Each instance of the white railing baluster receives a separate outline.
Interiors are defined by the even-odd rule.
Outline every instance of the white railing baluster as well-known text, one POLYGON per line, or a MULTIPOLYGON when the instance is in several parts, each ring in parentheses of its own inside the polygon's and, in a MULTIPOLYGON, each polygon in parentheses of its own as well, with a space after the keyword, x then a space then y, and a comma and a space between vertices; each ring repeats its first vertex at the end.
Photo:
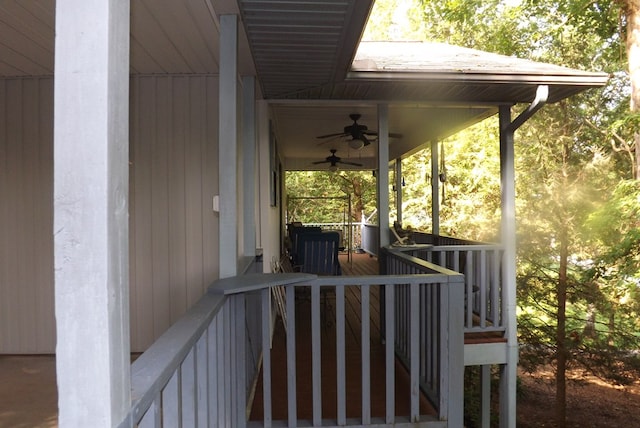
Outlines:
POLYGON ((263 395, 263 423, 265 428, 270 428, 272 424, 272 408, 271 367, 271 325, 270 318, 271 314, 270 299, 270 292, 269 288, 264 288, 261 292, 261 302, 262 334, 262 348, 263 352, 262 365, 263 395))
POLYGON ((195 418, 196 414, 195 373, 195 354, 192 348, 181 365, 180 371, 181 385, 180 389, 181 399, 181 412, 182 426, 190 426, 195 427, 196 423, 195 418))
POLYGON ((371 424, 370 378, 371 374, 370 363, 370 285, 360 285, 361 295, 361 325, 362 329, 361 338, 361 344, 362 354, 361 358, 362 374, 362 420, 363 424, 371 424))
POLYGON ((288 400, 288 424, 290 428, 297 427, 296 378, 296 346, 295 333, 296 329, 295 312, 295 287, 289 284, 286 288, 286 302, 288 318, 288 326, 286 334, 287 358, 287 376, 288 380, 287 384, 288 400))
POLYGON ((419 332, 420 328, 419 321, 419 312, 420 308, 419 295, 419 284, 410 284, 410 332, 411 336, 410 341, 410 382, 411 404, 411 412, 410 414, 412 422, 418 422, 420 413, 419 408, 420 391, 419 384, 419 332))
POLYGON ((465 279, 466 287, 465 295, 466 297, 466 325, 469 329, 473 327, 473 304, 474 300, 473 295, 473 284, 475 280, 474 274, 473 253, 472 251, 466 251, 465 279))
POLYGON ((500 250, 496 250, 493 252, 492 263, 492 277, 493 279, 491 283, 492 299, 491 303, 492 313, 492 321, 495 326, 503 326, 503 322, 499 307, 501 288, 501 274, 500 276, 501 258, 502 255, 500 250))
POLYGON ((229 298, 223 309, 223 329, 224 333, 223 340, 224 363, 223 370, 224 387, 223 391, 224 397, 224 422, 227 426, 231 426, 234 420, 233 395, 235 391, 235 386, 232 381, 235 375, 235 364, 233 358, 235 354, 234 343, 236 342, 232 338, 232 333, 235 329, 232 322, 232 312, 233 306, 229 298))
POLYGON ((460 252, 456 250, 454 250, 453 253, 453 265, 452 269, 457 272, 460 272, 460 252))
MULTIPOLYGON (((313 425, 318 427, 321 423, 322 415, 322 393, 321 378, 321 353, 320 334, 321 330, 320 313, 320 286, 311 286, 311 328, 312 350, 312 381, 313 411, 313 425)), ((325 312, 325 317, 328 315, 325 312)))
MULTIPOLYGON (((448 374, 450 369, 449 363, 450 361, 450 357, 445 346, 439 346, 437 350, 440 361, 440 367, 439 369, 443 376, 439 376, 437 380, 440 392, 438 409, 440 418, 446 418, 448 413, 449 397, 447 393, 442 393, 442 391, 448 391, 450 386, 448 374)), ((449 344, 449 336, 450 332, 448 331, 449 321, 452 315, 452 311, 442 311, 439 316, 439 322, 444 328, 441 329, 441 344, 449 344)), ((449 304, 449 294, 447 290, 441 290, 439 285, 438 301, 438 304, 442 307, 449 304)), ((462 312, 460 309, 458 312, 462 312)))
POLYGON ((391 424, 395 422, 395 339, 394 335, 395 305, 395 289, 394 285, 384 285, 385 291, 385 344, 385 366, 386 370, 385 379, 386 401, 386 423, 391 424))
POLYGON ((346 368, 345 355, 346 351, 345 346, 345 286, 336 286, 336 333, 337 383, 337 422, 340 427, 346 425, 346 368))
POLYGON ((209 368, 208 386, 209 390, 209 395, 208 399, 209 407, 209 422, 208 426, 212 427, 218 423, 219 409, 218 384, 219 378, 218 363, 219 365, 217 341, 218 333, 217 324, 220 317, 215 317, 207 329, 206 333, 208 338, 207 364, 209 368))
POLYGON ((246 376, 247 364, 246 340, 245 338, 246 332, 245 328, 246 312, 246 301, 244 293, 240 293, 233 296, 232 302, 235 302, 235 333, 236 353, 235 357, 236 373, 236 377, 235 381, 236 385, 236 401, 235 410, 236 422, 234 426, 240 428, 245 428, 247 420, 246 411, 247 386, 246 376))
POLYGON ((173 374, 162 393, 162 426, 171 427, 176 427, 180 426, 180 400, 179 389, 180 385, 179 378, 179 368, 173 374))
POLYGON ((223 426, 227 421, 227 400, 228 400, 225 382, 229 370, 226 364, 226 355, 228 350, 227 345, 226 321, 225 313, 227 310, 225 305, 221 310, 219 315, 216 319, 217 327, 217 346, 216 344, 217 357, 216 355, 218 379, 217 384, 217 395, 218 419, 217 426, 223 426))
POLYGON ((210 373, 208 369, 208 334, 206 330, 205 332, 198 341, 195 348, 196 378, 196 398, 197 418, 196 416, 197 427, 207 427, 208 425, 209 404, 208 400, 209 392, 209 383, 210 373))
POLYGON ((138 428, 161 428, 160 407, 160 396, 158 395, 153 401, 150 407, 147 411, 138 425, 138 428))

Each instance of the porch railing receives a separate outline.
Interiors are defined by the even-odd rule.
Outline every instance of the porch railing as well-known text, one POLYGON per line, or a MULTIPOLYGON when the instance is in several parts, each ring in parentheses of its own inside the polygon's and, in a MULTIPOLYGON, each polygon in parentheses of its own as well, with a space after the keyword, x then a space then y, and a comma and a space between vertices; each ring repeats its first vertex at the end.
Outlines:
POLYGON ((304 274, 255 274, 221 280, 215 283, 204 297, 143 354, 132 364, 132 407, 121 427, 183 426, 188 427, 224 426, 243 427, 247 425, 248 405, 251 389, 259 373, 258 361, 262 362, 263 419, 249 424, 257 426, 340 426, 356 424, 360 426, 407 426, 462 427, 463 351, 462 301, 463 297, 462 276, 451 272, 440 272, 436 269, 427 274, 353 277, 316 277, 304 274), (362 351, 358 362, 362 369, 362 413, 356 422, 346 417, 347 398, 345 383, 346 358, 345 347, 345 289, 356 286, 360 295, 362 320, 369 319, 369 300, 372 287, 384 288, 385 312, 383 328, 385 337, 385 417, 377 418, 371 416, 371 398, 370 323, 362 322, 362 351), (312 337, 312 369, 313 415, 310 421, 299 421, 296 394, 296 354, 295 289, 307 286, 311 292, 311 331, 305 333, 312 337), (270 288, 285 286, 288 320, 286 333, 287 385, 287 421, 274 421, 272 415, 272 365, 270 347, 272 336, 270 288), (322 410, 322 377, 320 349, 327 344, 321 342, 321 288, 335 288, 336 338, 336 361, 336 419, 327 419, 322 410), (395 415, 395 354, 405 363, 410 377, 410 413, 406 418, 395 415), (438 412, 435 416, 420 415, 420 391, 425 392, 438 412))
POLYGON ((396 247, 386 252, 387 262, 387 273, 392 274, 425 273, 430 272, 429 265, 434 264, 450 270, 464 274, 464 293, 465 297, 464 318, 464 325, 465 333, 477 333, 504 332, 506 328, 506 320, 503 316, 502 281, 502 275, 501 271, 504 252, 501 246, 490 244, 473 244, 469 241, 463 241, 445 237, 446 245, 396 247))

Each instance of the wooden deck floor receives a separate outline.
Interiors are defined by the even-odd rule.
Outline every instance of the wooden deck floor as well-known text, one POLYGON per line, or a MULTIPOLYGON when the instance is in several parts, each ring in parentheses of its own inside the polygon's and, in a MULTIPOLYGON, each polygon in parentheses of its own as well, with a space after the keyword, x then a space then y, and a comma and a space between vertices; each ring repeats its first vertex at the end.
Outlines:
MULTIPOLYGON (((346 408, 347 418, 360 418, 362 409, 361 370, 360 360, 361 350, 361 317, 359 287, 349 287, 345 292, 346 304, 346 389, 347 403, 346 408)), ((298 419, 312 419, 311 343, 310 336, 310 302, 303 299, 296 305, 296 345, 297 359, 296 366, 298 419)), ((322 407, 323 419, 336 419, 337 406, 336 393, 337 376, 336 363, 335 301, 334 295, 329 295, 322 319, 322 377, 322 407)), ((372 286, 371 301, 370 339, 371 361, 371 417, 385 417, 385 355, 380 335, 378 289, 372 286)), ((287 420, 287 381, 285 332, 280 322, 276 329, 271 353, 272 365, 272 412, 273 420, 287 420)), ((396 383, 395 388, 395 404, 397 416, 409 416, 409 377, 403 366, 396 361, 395 366, 396 383)), ((340 257, 344 275, 374 275, 378 273, 378 260, 365 254, 353 254, 353 264, 346 260, 346 255, 340 257)), ((250 420, 263 420, 262 394, 262 377, 260 374, 250 420)), ((435 411, 424 397, 421 401, 421 414, 435 415, 435 411)))

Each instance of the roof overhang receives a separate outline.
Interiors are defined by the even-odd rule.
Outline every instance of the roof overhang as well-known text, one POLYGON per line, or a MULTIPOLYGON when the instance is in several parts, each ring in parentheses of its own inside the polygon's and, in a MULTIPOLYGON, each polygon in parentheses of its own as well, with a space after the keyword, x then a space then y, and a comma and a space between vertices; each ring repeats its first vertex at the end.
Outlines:
MULTIPOLYGON (((131 0, 131 75, 216 75, 219 69, 219 17, 223 14, 238 14, 241 18, 238 39, 239 75, 255 75, 259 84, 256 96, 269 101, 280 154, 288 165, 311 165, 311 161, 325 158, 332 147, 345 157, 355 157, 368 166, 375 155, 375 143, 357 151, 347 151, 345 140, 322 144, 316 136, 338 131, 350 124, 349 113, 362 114, 361 123, 377 129, 376 105, 389 104, 389 130, 403 134, 404 138, 391 141, 390 158, 405 156, 415 151, 431 139, 445 137, 496 112, 499 104, 531 103, 539 85, 549 85, 549 102, 555 102, 587 89, 604 85, 608 76, 603 73, 593 73, 441 44, 414 42, 359 42, 374 0, 301 1, 297 0, 211 0, 156 2, 149 0, 131 0)), ((55 0, 25 0, 18 2, 9 2, 0 9, 0 25, 6 36, 0 42, 0 78, 17 78, 53 75, 55 0)))
POLYGON ((549 88, 548 102, 556 102, 590 88, 602 87, 609 79, 606 73, 583 71, 438 43, 412 42, 361 42, 352 65, 344 80, 299 91, 278 99, 271 100, 278 141, 283 150, 286 169, 314 169, 311 161, 323 158, 330 148, 343 149, 343 155, 357 158, 358 162, 368 166, 375 165, 375 147, 371 145, 357 152, 350 151, 345 142, 335 141, 332 148, 318 140, 315 136, 338 131, 349 124, 349 113, 358 113, 362 115, 361 123, 373 128, 377 124, 376 105, 383 103, 389 105, 389 125, 391 132, 403 133, 403 139, 390 140, 390 159, 407 156, 426 146, 432 140, 445 138, 496 113, 499 106, 533 102, 538 86, 545 85, 549 88))

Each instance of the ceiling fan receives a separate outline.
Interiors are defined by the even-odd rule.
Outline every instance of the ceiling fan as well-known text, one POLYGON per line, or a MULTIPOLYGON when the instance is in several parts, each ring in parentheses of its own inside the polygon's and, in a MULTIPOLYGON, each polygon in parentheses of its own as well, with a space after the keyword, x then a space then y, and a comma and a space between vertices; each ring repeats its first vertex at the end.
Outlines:
MULTIPOLYGON (((325 139, 335 137, 352 137, 349 141, 349 146, 354 149, 359 149, 368 145, 371 144, 371 141, 376 139, 378 135, 377 131, 368 130, 368 127, 357 123, 361 116, 360 114, 354 113, 348 116, 353 120, 353 124, 344 127, 342 132, 317 136, 318 139, 325 139)), ((402 134, 393 133, 389 133, 389 136, 393 138, 402 138, 402 134)), ((319 144, 321 144, 332 140, 328 140, 326 141, 319 144)))
POLYGON ((329 169, 333 171, 337 170, 338 167, 337 164, 343 164, 357 166, 363 166, 362 164, 354 162, 340 160, 342 159, 336 155, 337 149, 330 149, 331 155, 324 159, 326 160, 313 162, 313 164, 318 164, 329 163, 329 169))

